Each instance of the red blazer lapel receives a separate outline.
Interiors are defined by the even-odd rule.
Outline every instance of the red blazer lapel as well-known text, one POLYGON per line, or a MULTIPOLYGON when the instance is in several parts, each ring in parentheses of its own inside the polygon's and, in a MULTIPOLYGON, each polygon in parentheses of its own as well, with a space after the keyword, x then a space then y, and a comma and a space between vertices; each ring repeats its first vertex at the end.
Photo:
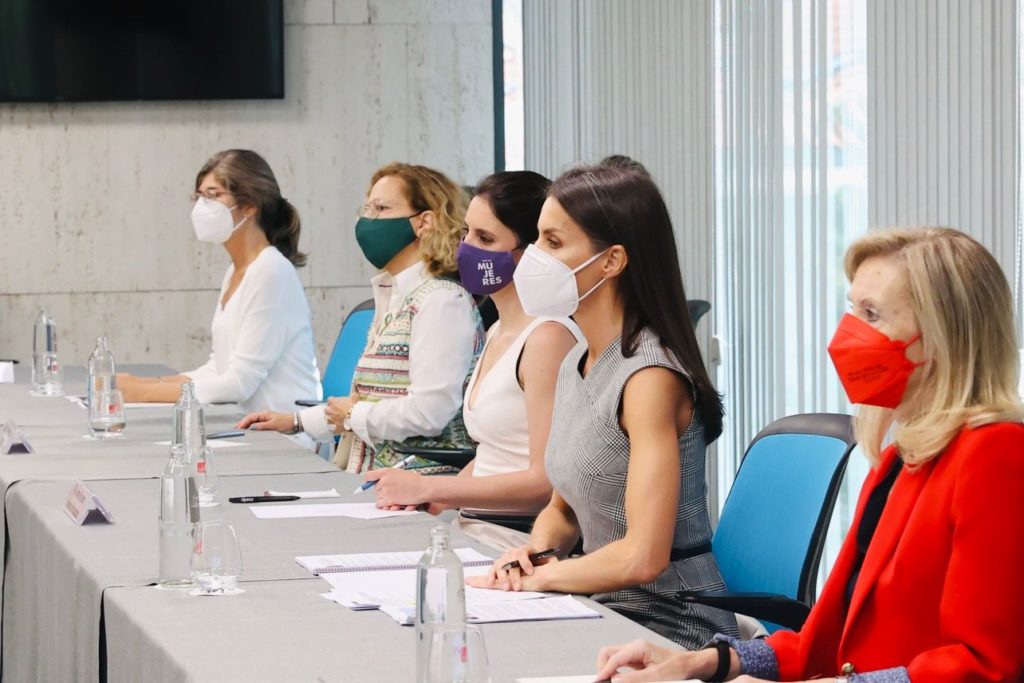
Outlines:
MULTIPOLYGON (((933 469, 936 460, 931 460, 912 472, 905 470, 901 471, 892 489, 867 552, 852 596, 843 631, 844 642, 860 610, 873 589, 880 574, 891 560, 919 496, 933 469)), ((888 469, 892 461, 888 460, 879 470, 883 472, 888 469)), ((848 533, 855 534, 857 529, 853 526, 848 533)))

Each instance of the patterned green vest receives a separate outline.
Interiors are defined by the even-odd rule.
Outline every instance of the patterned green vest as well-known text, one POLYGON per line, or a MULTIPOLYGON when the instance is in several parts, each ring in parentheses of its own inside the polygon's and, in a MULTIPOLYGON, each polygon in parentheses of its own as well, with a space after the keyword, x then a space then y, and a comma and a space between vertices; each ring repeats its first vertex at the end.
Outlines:
MULTIPOLYGON (((466 292, 457 282, 442 278, 428 278, 407 295, 396 313, 386 313, 382 322, 375 317, 367 345, 354 371, 352 392, 359 395, 361 401, 375 402, 405 396, 409 387, 409 349, 413 321, 423 302, 430 294, 439 289, 466 292)), ((359 472, 371 467, 390 467, 402 458, 392 450, 393 441, 375 444, 375 463, 371 464, 367 455, 374 451, 357 438, 353 440, 347 471, 359 472)), ((474 445, 464 428, 461 404, 458 411, 439 436, 433 437, 411 437, 402 442, 403 445, 427 447, 465 447, 474 445)), ((478 309, 473 305, 472 310, 476 329, 474 335, 472 361, 463 385, 464 392, 484 344, 484 333, 478 309)), ((417 458, 417 462, 409 468, 432 468, 423 472, 451 470, 427 459, 417 458)))

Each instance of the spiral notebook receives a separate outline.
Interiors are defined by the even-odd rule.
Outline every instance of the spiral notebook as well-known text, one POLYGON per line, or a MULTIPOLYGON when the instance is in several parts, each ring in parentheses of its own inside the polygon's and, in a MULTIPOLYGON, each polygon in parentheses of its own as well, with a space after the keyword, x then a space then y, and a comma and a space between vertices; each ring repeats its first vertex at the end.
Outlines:
MULTIPOLYGON (((400 551, 353 554, 301 556, 296 557, 296 562, 315 575, 334 573, 372 571, 404 570, 415 569, 424 551, 400 551)), ((495 560, 471 548, 458 548, 453 550, 462 562, 464 567, 473 567, 490 566, 495 560)))

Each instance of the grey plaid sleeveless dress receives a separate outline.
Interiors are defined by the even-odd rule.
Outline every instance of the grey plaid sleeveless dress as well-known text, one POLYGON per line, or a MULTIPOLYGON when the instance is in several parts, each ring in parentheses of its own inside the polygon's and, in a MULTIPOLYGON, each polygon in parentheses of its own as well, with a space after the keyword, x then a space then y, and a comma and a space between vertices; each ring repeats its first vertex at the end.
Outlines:
MULTIPOLYGON (((646 327, 639 335, 635 354, 624 358, 620 339, 610 344, 584 378, 580 371, 587 347, 582 342, 569 353, 560 367, 552 423, 545 458, 547 473, 555 489, 573 509, 581 529, 586 554, 624 537, 627 525, 624 504, 631 442, 619 425, 619 407, 625 384, 634 373, 652 366, 668 367, 686 377, 688 373, 661 345, 656 335, 646 327)), ((710 552, 693 553, 694 548, 710 541, 711 533, 706 500, 704 428, 697 413, 679 440, 679 473, 681 486, 674 533, 673 557, 693 555, 674 560, 654 582, 591 596, 595 600, 691 650, 704 646, 715 633, 739 635, 733 614, 672 599, 678 590, 721 590, 725 588, 717 563, 710 552)))

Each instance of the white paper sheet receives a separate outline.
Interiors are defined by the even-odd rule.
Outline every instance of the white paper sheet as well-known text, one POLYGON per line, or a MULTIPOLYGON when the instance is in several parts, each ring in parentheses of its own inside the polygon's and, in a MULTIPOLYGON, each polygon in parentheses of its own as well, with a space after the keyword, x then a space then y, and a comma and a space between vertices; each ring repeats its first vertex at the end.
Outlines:
MULTIPOLYGON (((217 449, 228 448, 246 445, 249 442, 231 440, 231 441, 220 439, 208 441, 206 445, 213 449, 217 449)), ((162 441, 153 443, 156 445, 169 447, 171 445, 171 441, 162 441)))
MULTIPOLYGON (((368 571, 415 569, 423 553, 422 549, 413 551, 400 551, 304 556, 295 557, 298 564, 312 573, 318 573, 325 568, 329 567, 339 571, 347 571, 351 572, 368 571)), ((487 568, 494 560, 474 549, 462 547, 454 550, 465 566, 478 564, 487 568)))
POLYGON ((336 489, 333 488, 329 490, 317 491, 298 491, 300 492, 285 491, 267 490, 264 495, 272 495, 276 496, 281 495, 294 495, 304 499, 311 498, 331 498, 340 497, 340 495, 336 489))
MULTIPOLYGON (((333 587, 328 597, 341 605, 355 610, 376 609, 381 605, 414 606, 416 597, 416 569, 406 570, 328 573, 320 575, 333 587)), ((525 591, 505 591, 484 589, 467 586, 465 590, 467 609, 472 605, 543 598, 548 596, 544 593, 525 591)), ((486 573, 490 566, 475 567, 464 567, 464 577, 476 576, 486 573)))
MULTIPOLYGON (((536 599, 475 604, 471 609, 467 602, 467 623, 489 623, 594 618, 601 618, 599 613, 577 601, 570 595, 555 597, 547 597, 536 599)), ((415 608, 404 605, 382 605, 379 609, 400 624, 410 626, 413 622, 415 608)))
POLYGON ((367 520, 398 516, 422 514, 418 511, 391 511, 379 509, 372 503, 346 503, 287 505, 271 505, 253 506, 249 508, 256 517, 262 519, 289 519, 311 517, 336 517, 341 516, 367 520))

